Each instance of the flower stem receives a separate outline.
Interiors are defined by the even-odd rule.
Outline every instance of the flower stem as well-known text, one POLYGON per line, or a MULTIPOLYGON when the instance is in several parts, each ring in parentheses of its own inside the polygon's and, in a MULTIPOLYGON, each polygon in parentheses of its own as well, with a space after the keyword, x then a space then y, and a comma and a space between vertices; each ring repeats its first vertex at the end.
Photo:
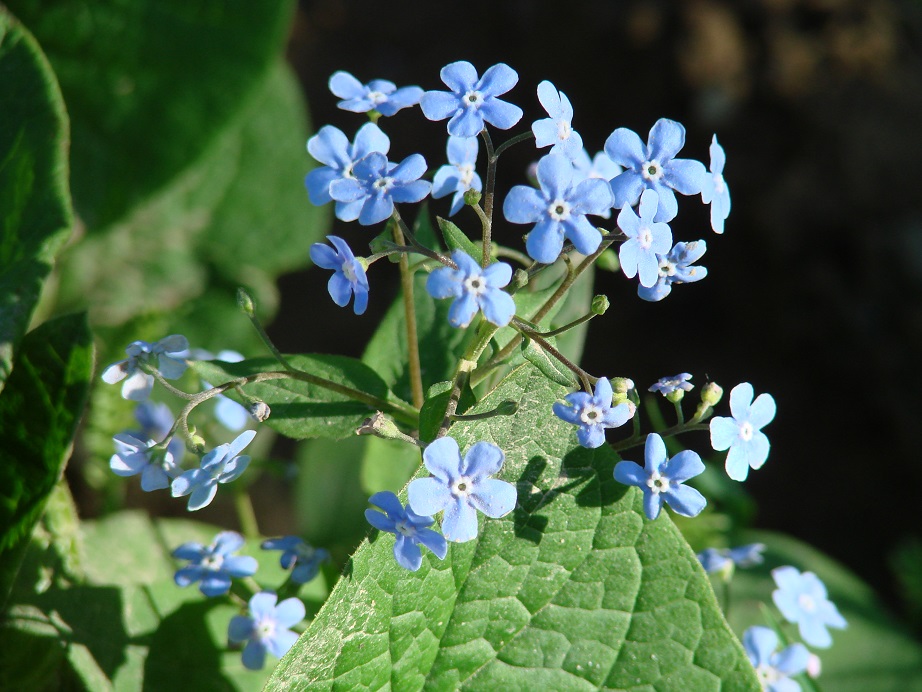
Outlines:
MULTIPOLYGON (((421 408, 424 402, 424 396, 423 392, 414 296, 414 280, 413 275, 409 270, 409 261, 406 254, 401 254, 399 263, 406 324, 408 355, 409 375, 413 404, 417 409, 421 408)), ((394 219, 393 232, 395 242, 399 245, 404 245, 405 241, 403 231, 406 227, 395 206, 392 218, 394 219)))
POLYGON ((613 240, 603 240, 596 251, 585 257, 583 261, 575 268, 571 268, 558 288, 539 310, 531 317, 531 321, 538 324, 550 311, 565 294, 577 279, 588 267, 592 265, 602 252, 612 244, 613 240))
POLYGON ((577 375, 585 390, 590 393, 592 392, 592 386, 598 379, 573 363, 542 337, 540 333, 535 331, 521 320, 513 316, 512 326, 521 333, 534 341, 544 350, 577 375))
POLYGON ((240 523, 242 532, 246 538, 256 539, 260 537, 256 516, 250 496, 246 489, 241 486, 234 489, 234 501, 237 518, 240 523))
POLYGON ((444 418, 435 438, 445 437, 456 415, 458 404, 464 387, 468 384, 471 372, 476 368, 477 361, 492 338, 499 328, 483 319, 478 328, 476 337, 463 355, 457 367, 449 397, 444 418))
POLYGON ((497 161, 497 157, 494 152, 492 140, 487 129, 485 127, 481 132, 487 152, 487 177, 484 189, 482 214, 481 218, 483 230, 482 236, 483 242, 481 267, 486 268, 489 264, 491 253, 491 238, 493 207, 497 161))

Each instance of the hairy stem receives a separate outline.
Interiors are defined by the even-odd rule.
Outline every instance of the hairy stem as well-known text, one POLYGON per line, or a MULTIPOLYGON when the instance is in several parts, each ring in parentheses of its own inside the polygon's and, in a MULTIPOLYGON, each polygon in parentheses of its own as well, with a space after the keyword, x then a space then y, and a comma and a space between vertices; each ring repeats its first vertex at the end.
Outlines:
MULTIPOLYGON (((409 270, 409 261, 406 254, 401 254, 399 263, 406 324, 410 384, 414 407, 418 409, 423 405, 424 397, 422 382, 414 296, 414 280, 413 275, 409 270)), ((394 221, 393 232, 395 242, 399 245, 404 245, 405 241, 403 231, 406 227, 395 206, 393 214, 394 221)))

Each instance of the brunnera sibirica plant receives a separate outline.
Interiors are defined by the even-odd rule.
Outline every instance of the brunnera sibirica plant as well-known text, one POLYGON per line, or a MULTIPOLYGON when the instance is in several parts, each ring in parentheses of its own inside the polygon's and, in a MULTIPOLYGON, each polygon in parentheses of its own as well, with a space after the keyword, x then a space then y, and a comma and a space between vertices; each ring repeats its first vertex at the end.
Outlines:
POLYGON ((686 372, 638 385, 612 362, 612 372, 589 373, 577 363, 578 335, 610 308, 607 295, 586 296, 595 267, 621 272, 640 300, 654 303, 706 277, 706 239, 676 239, 670 225, 687 199, 709 205, 711 232, 723 234, 731 207, 723 147, 712 137, 708 164, 680 156, 687 136, 683 125, 664 117, 653 123, 645 141, 631 129, 616 127, 593 157, 573 125, 574 110, 568 97, 548 80, 536 85, 537 100, 547 115, 508 137, 525 113, 505 97, 519 83, 516 71, 501 62, 480 73, 471 63, 459 60, 441 69, 442 90, 401 87, 380 78, 365 84, 343 71, 328 81, 340 108, 366 119, 343 128, 325 124, 306 144, 318 164, 305 180, 311 203, 332 206, 338 219, 368 227, 368 255, 333 234, 309 250, 314 265, 331 272, 327 291, 334 302, 362 317, 368 312, 373 272, 397 263, 402 297, 380 328, 401 360, 386 367, 340 356, 279 353, 260 324, 249 292, 239 289, 239 305, 263 339, 272 357, 204 353, 179 335, 128 345, 125 360, 110 365, 101 376, 138 405, 139 430, 117 434, 110 469, 120 476, 139 475, 143 491, 166 491, 197 512, 228 487, 248 517, 246 490, 233 490, 252 463, 244 452, 257 434, 248 418, 292 437, 374 435, 419 451, 421 466, 399 494, 383 489, 371 495, 365 516, 372 529, 310 625, 298 590, 317 576, 330 554, 294 535, 265 539, 261 548, 278 551, 288 578, 271 592, 253 582, 257 560, 238 553, 245 539, 234 531, 221 531, 209 546, 192 541, 175 547, 177 586, 197 585, 204 597, 235 599, 240 612, 227 623, 227 638, 250 670, 282 658, 270 688, 519 689, 622 689, 664 685, 670 689, 817 689, 818 650, 833 645, 829 629, 847 627, 818 576, 791 565, 773 570, 775 612, 764 607, 765 623, 734 636, 721 612, 708 575, 724 586, 724 608, 733 572, 761 562, 764 544, 709 549, 695 556, 669 515, 699 517, 709 505, 706 490, 694 487, 714 457, 732 482, 742 482, 770 458, 766 428, 776 416, 775 401, 746 381, 725 389, 686 372), (446 162, 433 170, 419 153, 392 154, 384 120, 418 107, 429 122, 447 122, 446 162), (500 157, 512 147, 533 147, 536 163, 510 191, 495 189, 500 157), (218 400, 217 415, 238 437, 210 449, 194 421, 201 403, 218 400), (176 417, 146 400, 156 385, 185 402, 176 417), (429 219, 426 198, 451 198, 448 218, 429 219), (171 384, 191 368, 205 385, 189 393, 171 384), (684 449, 684 438, 710 441, 711 450, 684 449), (413 227, 404 219, 407 205, 417 205, 413 227), (663 399, 675 422, 668 423, 658 409, 663 399))

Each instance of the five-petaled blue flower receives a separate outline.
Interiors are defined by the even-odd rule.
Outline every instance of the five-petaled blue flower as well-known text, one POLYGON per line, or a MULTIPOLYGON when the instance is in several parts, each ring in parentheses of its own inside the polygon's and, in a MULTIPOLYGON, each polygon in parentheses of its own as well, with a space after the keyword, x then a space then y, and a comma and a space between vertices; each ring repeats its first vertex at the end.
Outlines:
POLYGON ((505 457, 500 448, 486 441, 477 442, 467 452, 462 460, 457 442, 452 437, 442 437, 429 444, 423 452, 424 464, 433 476, 414 480, 407 486, 408 506, 419 516, 430 516, 444 510, 441 528, 445 539, 455 542, 465 542, 476 538, 478 531, 477 510, 492 518, 502 517, 514 509, 517 498, 515 485, 490 477, 501 470, 505 457))
POLYGON ((657 433, 652 433, 647 436, 645 446, 645 468, 641 467, 633 461, 621 461, 615 466, 614 477, 618 482, 639 487, 644 493, 644 511, 649 520, 657 519, 664 500, 677 514, 688 517, 693 517, 700 513, 706 505, 706 500, 700 492, 682 484, 687 480, 702 473, 705 467, 698 454, 690 450, 681 451, 670 459, 663 439, 657 433))
POLYGON ((170 335, 154 343, 139 341, 132 342, 126 349, 127 359, 109 365, 103 372, 101 377, 107 384, 113 384, 124 380, 121 393, 123 398, 135 401, 143 401, 150 395, 154 382, 154 377, 143 370, 142 366, 151 364, 157 358, 157 369, 164 378, 175 379, 181 377, 187 368, 183 354, 189 350, 189 343, 183 335, 170 335))
POLYGON ((667 255, 672 245, 672 233, 667 223, 655 221, 659 198, 656 191, 651 189, 643 191, 639 202, 639 217, 630 206, 624 206, 617 218, 617 223, 628 239, 621 244, 619 251, 619 257, 622 269, 629 279, 638 274, 641 286, 652 287, 657 283, 659 272, 659 255, 667 255))
POLYGON ((448 195, 453 194, 449 216, 455 215, 464 205, 464 193, 471 189, 482 191, 482 182, 480 177, 475 171, 475 165, 478 152, 478 138, 449 137, 447 148, 448 165, 440 167, 435 174, 433 181, 432 197, 437 199, 448 195))
POLYGON ((611 208, 613 199, 610 186, 606 181, 596 178, 582 179, 576 173, 570 160, 557 154, 548 154, 540 159, 536 173, 541 190, 522 185, 514 186, 504 200, 503 211, 507 221, 521 224, 536 223, 527 238, 526 246, 529 256, 539 262, 548 264, 554 262, 561 253, 565 237, 570 240, 578 252, 588 255, 596 251, 601 243, 601 234, 586 218, 586 214, 601 215, 611 208))
POLYGON ((304 619, 306 613, 304 605, 299 599, 292 597, 277 603, 277 594, 268 591, 255 594, 249 601, 249 615, 232 617, 228 629, 228 639, 234 643, 247 642, 242 654, 242 662, 245 667, 252 670, 259 670, 264 666, 265 656, 267 651, 277 658, 284 656, 296 642, 299 635, 289 629, 304 619))
POLYGON ((779 643, 778 635, 772 629, 761 626, 752 626, 743 635, 743 645, 765 692, 800 692, 801 686, 789 677, 805 672, 811 654, 803 644, 795 643, 776 653, 779 643))
POLYGON ((472 258, 459 248, 452 252, 452 258, 458 268, 441 267, 431 272, 427 279, 426 288, 430 295, 438 299, 455 298, 449 310, 449 322, 456 327, 463 328, 468 326, 478 311, 482 311, 486 320, 500 327, 506 326, 515 314, 515 304, 511 296, 501 289, 511 281, 512 269, 508 263, 496 262, 484 269, 472 258))
POLYGON ((638 285, 638 296, 647 301, 654 302, 659 301, 669 295, 673 285, 698 281, 706 277, 708 272, 707 268, 702 266, 692 266, 694 262, 698 261, 707 250, 706 242, 702 240, 687 242, 677 242, 667 255, 657 255, 658 263, 658 276, 656 282, 650 287, 638 285))
POLYGON ((731 201, 729 189, 723 176, 723 171, 726 159, 724 149, 718 144, 715 133, 710 146, 710 168, 702 186, 701 195, 703 202, 711 205, 710 212, 711 228, 717 233, 722 234, 724 230, 724 223, 731 210, 731 201))
POLYGON ((400 566, 411 571, 417 571, 422 563, 422 554, 419 545, 424 545, 440 559, 444 559, 448 549, 447 541, 444 537, 428 527, 434 523, 432 516, 420 516, 409 507, 405 508, 395 494, 389 491, 383 491, 375 494, 369 499, 369 503, 383 510, 383 513, 372 509, 365 510, 365 517, 371 525, 379 530, 395 534, 396 539, 393 550, 395 559, 400 566))
POLYGON ((828 598, 825 584, 812 572, 801 572, 791 565, 772 569, 772 576, 778 588, 772 594, 773 601, 787 621, 798 625, 800 636, 807 644, 819 648, 831 647, 832 639, 827 627, 842 629, 847 628, 847 623, 835 606, 828 598))
POLYGON ((712 574, 728 568, 732 565, 744 568, 763 563, 762 553, 766 547, 763 543, 753 543, 729 549, 708 548, 697 554, 697 558, 706 572, 712 574))
POLYGON ((679 390, 687 392, 695 387, 690 381, 693 376, 689 373, 681 373, 672 377, 665 377, 661 378, 655 383, 648 388, 648 391, 661 393, 664 396, 679 390))
POLYGON ((607 139, 604 149, 612 160, 626 169, 611 182, 615 208, 619 208, 636 205, 644 189, 656 190, 661 200, 655 217, 655 221, 668 222, 677 215, 678 205, 674 191, 687 195, 699 194, 702 190, 707 172, 703 164, 695 160, 674 158, 685 143, 685 128, 679 123, 662 117, 651 128, 646 146, 636 133, 626 128, 618 128, 607 139))
POLYGON ((334 250, 322 243, 314 243, 310 249, 311 260, 319 267, 335 271, 328 281, 328 291, 334 302, 341 307, 345 307, 354 294, 355 298, 353 308, 356 315, 362 315, 367 308, 369 289, 369 285, 364 266, 353 254, 347 243, 339 237, 330 235, 326 237, 336 249, 334 250))
POLYGON ((523 112, 519 107, 497 98, 512 89, 518 81, 518 74, 506 64, 501 63, 491 66, 480 79, 472 63, 465 61, 458 61, 443 67, 439 74, 443 82, 451 91, 427 91, 422 97, 420 105, 426 118, 433 121, 449 118, 448 134, 459 137, 475 137, 483 130, 485 122, 503 130, 511 128, 521 119, 523 112))
MULTIPOLYGON (((390 140, 378 126, 372 123, 366 123, 356 133, 354 141, 351 145, 343 132, 332 126, 323 126, 307 143, 308 151, 316 160, 325 165, 308 172, 305 181, 311 203, 321 205, 333 200, 330 193, 330 186, 335 180, 354 179, 353 170, 356 162, 374 151, 385 155, 389 152, 390 140)), ((351 221, 358 217, 363 205, 362 199, 350 203, 337 201, 335 207, 335 215, 342 220, 351 221)))
POLYGON ((423 94, 423 90, 418 85, 399 88, 392 82, 380 79, 373 80, 365 85, 348 72, 338 70, 330 77, 328 85, 331 92, 342 100, 336 105, 341 109, 353 112, 366 112, 374 110, 384 116, 391 116, 400 110, 418 104, 423 94))
POLYGON ((710 433, 712 448, 718 451, 729 450, 726 461, 726 470, 729 477, 738 481, 743 481, 747 478, 750 467, 758 470, 765 462, 769 454, 770 444, 765 434, 760 429, 772 421, 776 412, 776 404, 770 394, 762 393, 753 402, 754 390, 751 384, 744 382, 733 388, 730 394, 730 408, 732 417, 714 417, 710 423, 710 433))
POLYGON ((555 415, 567 422, 578 426, 577 438, 580 445, 587 448, 597 448, 605 442, 605 429, 619 427, 629 420, 634 414, 633 404, 624 401, 613 407, 613 390, 608 379, 603 377, 597 381, 593 395, 581 391, 569 394, 564 398, 567 403, 555 402, 552 407, 555 415))
POLYGON ((283 569, 293 569, 290 578, 293 583, 307 583, 316 577, 322 563, 330 559, 329 553, 326 549, 313 547, 297 536, 285 536, 283 537, 264 540, 260 547, 265 550, 281 550, 280 564, 283 569))
POLYGON ((347 205, 348 212, 337 210, 337 217, 344 221, 358 220, 361 225, 370 225, 383 221, 392 215, 394 203, 419 202, 428 195, 431 189, 431 183, 419 179, 426 171, 426 160, 419 154, 410 155, 397 165, 391 164, 383 153, 372 152, 354 164, 353 171, 354 178, 340 178, 331 182, 329 190, 332 198, 347 205))
POLYGON ((171 480, 181 472, 175 463, 173 453, 168 449, 156 448, 157 443, 152 440, 144 441, 128 433, 119 433, 113 439, 117 451, 110 459, 110 468, 117 475, 125 477, 141 474, 141 487, 143 491, 148 492, 169 487, 171 480))
POLYGON ((257 433, 252 430, 245 430, 233 442, 220 445, 206 454, 201 461, 200 468, 189 470, 172 481, 171 490, 173 497, 191 495, 187 506, 189 511, 198 510, 210 504, 216 493, 218 483, 228 483, 238 478, 249 465, 250 456, 237 456, 250 443, 257 433))
POLYGON ((177 570, 174 576, 175 583, 182 588, 196 582, 200 582, 199 589, 206 596, 213 597, 225 594, 230 590, 232 578, 239 578, 251 576, 257 571, 258 563, 254 557, 232 555, 246 543, 241 535, 233 531, 225 531, 217 534, 209 547, 197 542, 184 543, 172 552, 174 558, 191 561, 188 565, 177 570))
POLYGON ((532 131, 535 137, 536 148, 541 148, 553 145, 551 152, 562 155, 573 161, 581 151, 583 146, 581 137, 572 127, 573 108, 568 98, 549 81, 545 80, 538 85, 537 92, 539 101, 550 117, 536 121, 532 125, 532 131))

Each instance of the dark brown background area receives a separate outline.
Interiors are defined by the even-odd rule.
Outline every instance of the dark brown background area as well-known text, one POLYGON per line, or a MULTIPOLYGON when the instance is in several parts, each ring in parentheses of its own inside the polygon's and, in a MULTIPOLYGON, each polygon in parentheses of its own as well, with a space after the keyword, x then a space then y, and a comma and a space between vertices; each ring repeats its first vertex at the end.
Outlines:
MULTIPOLYGON (((613 0, 468 2, 318 0, 301 2, 288 54, 304 86, 316 127, 332 123, 351 135, 363 119, 336 108, 326 85, 330 73, 343 68, 365 82, 375 77, 440 90, 439 68, 463 58, 482 70, 504 61, 519 72, 520 84, 505 97, 526 109, 516 133, 543 115, 534 92, 539 81, 549 79, 569 96, 575 108, 574 124, 591 153, 600 150, 610 131, 625 125, 643 136, 658 117, 674 118, 687 126, 685 155, 708 162, 708 144, 715 131, 729 156, 725 174, 734 197, 724 236, 712 234, 701 199, 682 199, 673 231, 677 240, 707 239, 707 280, 678 288, 661 304, 637 300, 635 283, 610 273, 600 277, 596 289, 611 296, 612 310, 592 324, 583 365, 596 375, 629 375, 643 388, 662 376, 689 370, 699 385, 709 376, 727 388, 743 380, 775 396, 779 414, 768 429, 773 451, 765 468, 751 474, 746 487, 759 501, 755 526, 788 532, 839 558, 897 604, 888 558, 896 544, 922 532, 917 506, 922 488, 922 455, 918 450, 920 379, 917 366, 922 342, 922 174, 922 5, 882 0, 619 2, 613 0)), ((362 319, 324 299, 326 272, 307 272, 283 278, 282 312, 272 332, 281 349, 358 353, 397 289, 385 270, 373 272, 370 309, 362 319)), ((417 108, 380 123, 392 139, 392 160, 421 151, 433 169, 444 162, 445 123, 430 124, 417 108)), ((535 150, 525 145, 502 160, 498 190, 520 183, 535 150)), ((376 231, 339 223, 333 228, 360 253, 376 231)), ((496 234, 513 246, 524 229, 500 222, 496 234)), ((709 448, 706 435, 686 441, 703 452, 709 448)))

